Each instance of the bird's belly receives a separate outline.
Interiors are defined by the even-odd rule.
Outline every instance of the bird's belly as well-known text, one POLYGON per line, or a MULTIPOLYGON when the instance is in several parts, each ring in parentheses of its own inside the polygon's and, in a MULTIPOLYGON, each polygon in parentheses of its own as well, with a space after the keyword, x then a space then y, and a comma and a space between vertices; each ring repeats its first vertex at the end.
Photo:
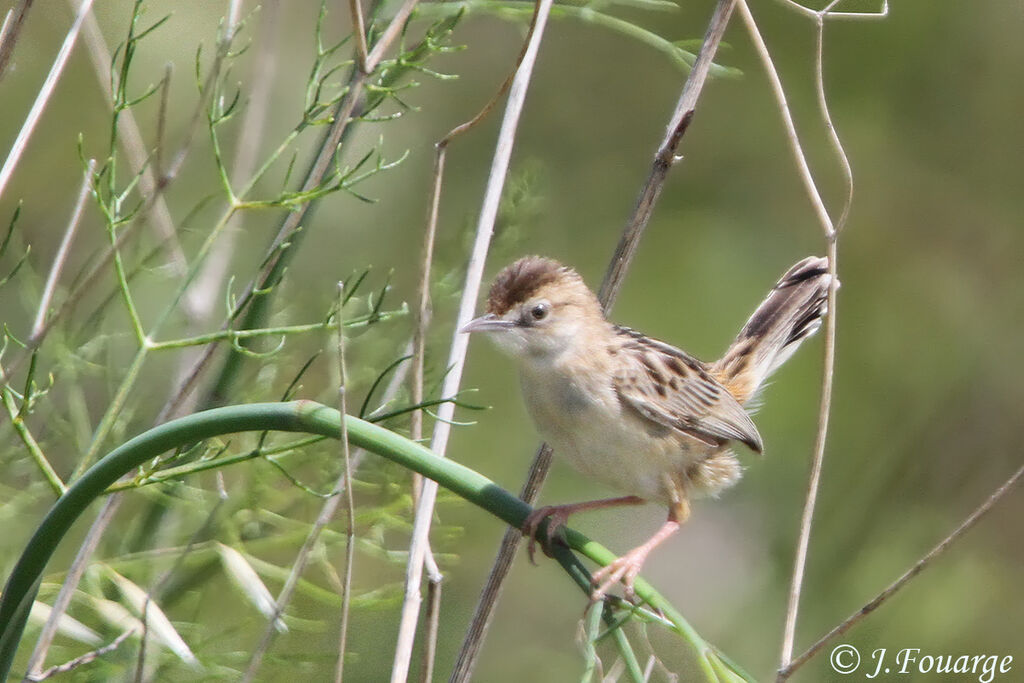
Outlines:
POLYGON ((595 421, 584 424, 557 450, 580 472, 624 493, 668 503, 671 497, 668 487, 686 468, 688 459, 674 439, 639 438, 605 421, 595 421))
POLYGON ((523 382, 528 407, 542 437, 554 447, 556 455, 563 457, 581 473, 623 493, 669 504, 674 496, 671 486, 701 454, 694 453, 668 429, 647 429, 636 423, 633 415, 623 415, 622 406, 613 392, 587 391, 570 382, 560 381, 554 387, 523 382))

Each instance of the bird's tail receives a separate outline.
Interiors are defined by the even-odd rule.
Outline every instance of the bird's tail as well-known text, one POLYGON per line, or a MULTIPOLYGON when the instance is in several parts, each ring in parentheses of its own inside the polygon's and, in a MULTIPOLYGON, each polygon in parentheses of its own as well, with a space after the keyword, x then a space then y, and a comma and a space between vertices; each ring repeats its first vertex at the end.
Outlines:
POLYGON ((804 339, 816 332, 827 309, 827 296, 832 278, 828 271, 827 259, 820 257, 808 257, 797 263, 785 273, 766 298, 758 307, 743 328, 724 357, 713 366, 717 377, 741 403, 751 399, 765 380, 792 354, 804 339))

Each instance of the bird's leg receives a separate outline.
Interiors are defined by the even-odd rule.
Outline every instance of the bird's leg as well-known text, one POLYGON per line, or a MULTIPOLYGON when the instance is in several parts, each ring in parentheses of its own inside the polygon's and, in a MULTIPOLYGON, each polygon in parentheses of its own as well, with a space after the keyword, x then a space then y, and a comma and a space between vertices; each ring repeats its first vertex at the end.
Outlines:
POLYGON ((595 572, 591 580, 596 587, 591 594, 591 600, 595 602, 602 599, 609 589, 621 581, 628 599, 634 595, 633 584, 650 552, 661 543, 677 531, 686 520, 689 514, 689 506, 685 498, 673 505, 669 510, 668 519, 662 526, 649 540, 595 572))
POLYGON ((528 553, 531 563, 535 564, 536 533, 540 524, 547 518, 548 523, 542 544, 542 548, 547 556, 551 557, 551 546, 556 534, 566 523, 571 515, 577 512, 619 506, 643 504, 644 500, 636 496, 625 496, 616 498, 606 499, 556 506, 543 506, 532 511, 525 520, 521 528, 523 535, 528 537, 528 553))

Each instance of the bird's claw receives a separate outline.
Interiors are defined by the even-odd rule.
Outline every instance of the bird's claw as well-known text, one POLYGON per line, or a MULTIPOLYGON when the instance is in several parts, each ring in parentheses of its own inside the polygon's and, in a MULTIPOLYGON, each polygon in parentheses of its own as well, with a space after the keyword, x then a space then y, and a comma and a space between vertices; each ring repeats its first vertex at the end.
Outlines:
POLYGON ((623 586, 625 598, 630 602, 634 602, 636 597, 634 583, 646 559, 649 549, 641 546, 616 559, 593 574, 591 581, 594 586, 591 596, 591 602, 596 602, 603 599, 610 589, 620 582, 623 586))
POLYGON ((535 556, 537 542, 536 533, 541 523, 547 518, 548 522, 545 532, 545 537, 541 545, 543 551, 548 558, 553 556, 552 545, 556 539, 563 542, 562 533, 570 513, 561 506, 544 506, 534 510, 529 514, 522 527, 522 534, 528 538, 527 552, 531 563, 536 565, 535 556))

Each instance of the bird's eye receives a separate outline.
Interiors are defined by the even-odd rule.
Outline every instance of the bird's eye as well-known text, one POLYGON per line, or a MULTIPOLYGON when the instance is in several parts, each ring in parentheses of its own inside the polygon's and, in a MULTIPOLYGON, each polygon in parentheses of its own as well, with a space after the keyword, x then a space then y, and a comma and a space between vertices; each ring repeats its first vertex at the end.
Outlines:
POLYGON ((533 319, 538 321, 543 319, 547 316, 549 309, 548 305, 544 303, 538 303, 530 309, 530 314, 533 319))

